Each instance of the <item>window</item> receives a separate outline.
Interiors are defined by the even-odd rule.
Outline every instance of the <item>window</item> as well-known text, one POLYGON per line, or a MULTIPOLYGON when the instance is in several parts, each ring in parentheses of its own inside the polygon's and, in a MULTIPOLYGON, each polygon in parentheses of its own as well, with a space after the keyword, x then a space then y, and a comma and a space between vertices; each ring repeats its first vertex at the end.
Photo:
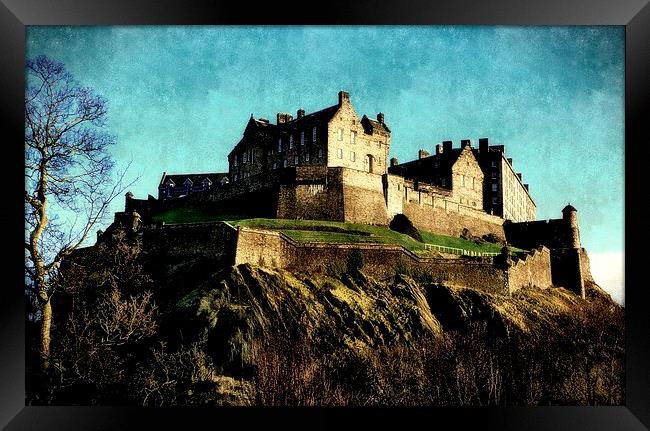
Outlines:
POLYGON ((350 154, 350 159, 351 161, 355 161, 356 157, 356 155, 354 151, 351 151, 350 154))
POLYGON ((233 158, 233 166, 236 167, 238 166, 237 157, 237 156, 236 154, 233 158))
POLYGON ((496 171, 492 171, 491 176, 492 179, 496 179, 497 177, 497 173, 496 171))
POLYGON ((238 174, 235 174, 234 177, 234 181, 237 181, 238 179, 238 174))
POLYGON ((288 166, 288 162, 285 158, 285 160, 283 160, 283 167, 287 168, 286 167, 288 166))
POLYGON ((299 163, 299 158, 296 154, 296 156, 294 156, 294 165, 298 165, 299 163))
POLYGON ((323 157, 323 150, 321 147, 318 152, 318 157, 321 158, 323 157))
POLYGON ((351 131, 350 140, 351 144, 355 144, 356 142, 356 133, 355 131, 351 131))
POLYGON ((497 167, 497 163, 494 159, 491 163, 492 168, 493 167, 497 167))
POLYGON ((304 158, 305 156, 305 162, 309 162, 310 160, 310 156, 309 152, 306 152, 304 158))
POLYGON ((344 130, 341 128, 339 128, 338 131, 338 140, 341 141, 343 140, 343 136, 344 130))
POLYGON ((301 147, 302 145, 303 147, 305 143, 304 140, 305 136, 304 131, 301 131, 300 140, 301 147))
POLYGON ((272 168, 274 171, 277 167, 277 162, 273 162, 272 168))
POLYGON ((497 197, 492 197, 492 204, 495 205, 499 202, 498 201, 497 197))
POLYGON ((460 176, 461 182, 461 184, 464 188, 465 186, 465 177, 462 173, 460 176))
POLYGON ((250 158, 251 162, 254 162, 254 153, 255 155, 254 149, 251 149, 250 152, 250 158))
POLYGON ((314 126, 312 130, 312 143, 316 143, 317 133, 317 128, 314 126))
POLYGON ((477 202, 473 201, 471 203, 473 207, 476 207, 476 203, 477 202))
POLYGON ((289 149, 292 149, 293 147, 293 135, 290 135, 289 138, 289 149))
POLYGON ((340 148, 338 150, 338 158, 341 159, 343 158, 343 150, 344 149, 340 148))
POLYGON ((244 152, 242 156, 242 164, 245 164, 247 161, 247 152, 244 152))
POLYGON ((279 138, 278 141, 278 152, 282 152, 282 138, 279 138))
POLYGON ((446 186, 446 180, 444 177, 441 181, 441 185, 444 186, 446 186))
POLYGON ((476 178, 472 177, 472 188, 474 191, 475 187, 475 179, 476 178))
POLYGON ((492 191, 495 192, 498 190, 498 187, 496 183, 493 183, 492 186, 492 191))

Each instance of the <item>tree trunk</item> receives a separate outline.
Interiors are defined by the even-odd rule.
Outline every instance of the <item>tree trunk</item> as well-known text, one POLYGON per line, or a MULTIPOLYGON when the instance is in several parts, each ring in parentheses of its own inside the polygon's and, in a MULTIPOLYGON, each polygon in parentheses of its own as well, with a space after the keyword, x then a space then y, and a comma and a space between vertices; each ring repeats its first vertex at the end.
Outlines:
POLYGON ((42 363, 42 367, 45 371, 49 368, 50 362, 50 335, 52 316, 52 308, 50 300, 42 304, 41 309, 42 314, 41 319, 40 344, 40 352, 42 363))

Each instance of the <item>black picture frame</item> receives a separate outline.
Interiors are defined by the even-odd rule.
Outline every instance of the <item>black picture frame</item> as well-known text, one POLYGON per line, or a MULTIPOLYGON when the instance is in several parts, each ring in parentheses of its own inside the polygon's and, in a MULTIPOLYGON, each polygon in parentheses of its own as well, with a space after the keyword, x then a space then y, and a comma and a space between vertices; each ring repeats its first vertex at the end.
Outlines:
POLYGON ((642 224, 647 219, 638 205, 649 197, 644 184, 645 161, 650 160, 648 108, 650 93, 650 6, 647 0, 544 0, 508 0, 488 1, 450 0, 434 4, 424 1, 390 0, 379 3, 366 0, 354 2, 333 1, 316 3, 291 0, 261 3, 223 1, 123 0, 0 0, 0 85, 2 97, 0 108, 6 125, 2 128, 4 194, 0 214, 3 225, 5 256, 2 260, 0 307, 0 425, 8 430, 39 429, 149 429, 163 425, 178 428, 191 426, 197 421, 213 426, 247 426, 252 420, 271 425, 303 427, 348 425, 348 421, 359 420, 367 427, 390 423, 434 426, 447 423, 456 428, 478 428, 542 430, 647 430, 650 426, 650 315, 647 311, 648 289, 643 281, 646 256, 643 250, 650 236, 642 224), (626 387, 626 405, 618 407, 455 408, 379 409, 309 409, 193 408, 143 409, 119 407, 25 407, 25 359, 23 275, 21 260, 23 215, 23 137, 25 26, 32 25, 115 25, 216 24, 359 24, 374 25, 397 24, 423 25, 442 24, 495 25, 624 25, 626 30, 625 137, 625 217, 626 387))

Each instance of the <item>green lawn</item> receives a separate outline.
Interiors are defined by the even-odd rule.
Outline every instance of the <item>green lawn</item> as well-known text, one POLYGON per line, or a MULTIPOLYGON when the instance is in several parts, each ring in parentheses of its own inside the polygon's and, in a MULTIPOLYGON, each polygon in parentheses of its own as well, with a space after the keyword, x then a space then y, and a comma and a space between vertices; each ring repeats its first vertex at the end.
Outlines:
MULTIPOLYGON (((440 235, 425 231, 420 231, 424 242, 421 243, 406 235, 391 230, 385 227, 331 221, 251 218, 238 215, 212 213, 196 207, 185 207, 171 210, 153 217, 154 221, 171 224, 180 223, 198 223, 214 221, 226 221, 235 226, 239 226, 280 231, 296 241, 305 242, 350 243, 371 243, 394 244, 400 245, 409 250, 421 254, 429 253, 424 243, 437 245, 479 252, 499 252, 502 246, 498 244, 486 243, 479 244, 456 237, 440 235)), ((520 251, 518 248, 512 251, 520 251)))
POLYGON ((200 223, 216 221, 221 221, 236 220, 248 217, 230 214, 223 214, 207 210, 203 208, 190 206, 188 207, 174 208, 152 217, 153 222, 164 222, 167 224, 190 223, 200 223))

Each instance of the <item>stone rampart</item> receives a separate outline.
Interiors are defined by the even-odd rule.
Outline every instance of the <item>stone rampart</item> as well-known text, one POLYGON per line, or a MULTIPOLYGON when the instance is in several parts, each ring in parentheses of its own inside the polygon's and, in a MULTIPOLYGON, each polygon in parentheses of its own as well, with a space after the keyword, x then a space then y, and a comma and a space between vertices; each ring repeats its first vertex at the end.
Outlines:
POLYGON ((522 255, 519 259, 514 259, 512 265, 508 270, 508 285, 511 293, 523 287, 532 286, 542 288, 547 288, 552 286, 551 262, 551 254, 548 248, 541 246, 522 255))

